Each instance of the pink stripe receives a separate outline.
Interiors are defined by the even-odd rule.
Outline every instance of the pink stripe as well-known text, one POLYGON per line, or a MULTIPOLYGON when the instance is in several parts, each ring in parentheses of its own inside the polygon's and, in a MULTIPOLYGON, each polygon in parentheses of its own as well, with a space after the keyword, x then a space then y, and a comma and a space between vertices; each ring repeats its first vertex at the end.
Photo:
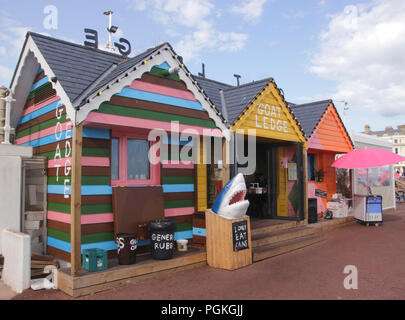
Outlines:
POLYGON ((182 161, 179 161, 179 163, 172 163, 172 161, 164 161, 163 159, 162 164, 163 168, 172 169, 176 168, 183 169, 192 169, 194 168, 194 164, 193 163, 187 164, 182 163, 182 161))
POLYGON ((101 124, 100 129, 101 127, 105 128, 107 124, 114 126, 138 128, 151 129, 158 129, 183 133, 197 134, 207 136, 222 137, 222 132, 218 129, 213 129, 181 124, 172 127, 171 123, 168 122, 137 118, 99 113, 95 113, 91 112, 88 116, 84 123, 85 127, 87 125, 101 124))
POLYGON ((141 81, 139 80, 134 80, 131 85, 130 88, 136 89, 148 92, 175 97, 188 100, 197 101, 192 93, 188 91, 172 88, 160 85, 150 83, 141 81))
MULTIPOLYGON (((16 144, 21 144, 31 141, 54 134, 55 134, 57 126, 56 125, 51 127, 50 127, 23 137, 16 139, 16 144)), ((72 121, 69 120, 58 125, 62 125, 62 131, 58 131, 58 134, 62 134, 65 130, 67 126, 63 126, 67 123, 72 121)), ((61 139, 62 141, 62 136, 61 139)))
MULTIPOLYGON (((105 167, 109 167, 110 163, 110 162, 109 158, 105 157, 82 157, 82 166, 86 166, 105 167)), ((69 158, 63 158, 51 160, 48 161, 48 168, 53 168, 59 165, 60 166, 62 167, 67 166, 71 166, 71 164, 72 160, 70 156, 69 158)))
POLYGON ((167 217, 179 216, 188 215, 194 214, 195 210, 194 207, 184 207, 186 208, 182 208, 166 209, 164 211, 164 216, 167 217))
MULTIPOLYGON (((35 104, 31 106, 24 110, 22 116, 24 116, 44 107, 60 99, 61 98, 57 96, 53 96, 38 104, 35 104)), ((56 117, 56 112, 55 115, 56 117)))
MULTIPOLYGON (((113 222, 113 214, 111 213, 105 213, 103 214, 93 214, 81 215, 81 224, 91 224, 106 223, 113 222)), ((53 211, 48 211, 47 218, 49 220, 70 224, 71 220, 70 218, 70 214, 61 213, 53 211)))

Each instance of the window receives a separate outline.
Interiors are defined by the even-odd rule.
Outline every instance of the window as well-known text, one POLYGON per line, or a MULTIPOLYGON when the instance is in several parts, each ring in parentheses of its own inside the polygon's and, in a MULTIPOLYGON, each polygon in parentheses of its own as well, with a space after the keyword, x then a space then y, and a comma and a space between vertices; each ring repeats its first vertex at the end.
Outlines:
POLYGON ((125 186, 158 185, 160 173, 159 172, 159 163, 150 163, 149 158, 149 149, 152 144, 147 139, 147 135, 134 134, 130 135, 114 132, 111 141, 111 186, 125 186))
POLYGON ((311 180, 316 180, 315 174, 318 166, 317 165, 317 155, 315 154, 308 154, 307 159, 308 176, 308 180, 313 181, 311 180))
POLYGON ((398 148, 395 148, 395 153, 398 154, 398 148))

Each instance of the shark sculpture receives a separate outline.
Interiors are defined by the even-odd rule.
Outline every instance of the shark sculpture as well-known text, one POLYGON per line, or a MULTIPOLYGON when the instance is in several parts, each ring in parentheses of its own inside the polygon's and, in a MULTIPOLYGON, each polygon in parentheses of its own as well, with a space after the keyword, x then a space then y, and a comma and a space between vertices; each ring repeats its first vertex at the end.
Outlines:
POLYGON ((218 196, 214 203, 212 210, 215 213, 226 218, 231 219, 239 219, 245 215, 249 206, 249 200, 244 200, 246 193, 246 185, 245 180, 243 174, 239 173, 227 183, 218 196))

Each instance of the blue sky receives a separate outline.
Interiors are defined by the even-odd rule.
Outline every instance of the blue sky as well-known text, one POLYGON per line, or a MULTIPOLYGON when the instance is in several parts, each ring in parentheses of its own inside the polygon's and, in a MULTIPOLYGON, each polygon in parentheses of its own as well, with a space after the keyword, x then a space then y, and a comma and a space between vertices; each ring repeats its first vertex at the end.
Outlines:
POLYGON ((114 13, 112 23, 120 28, 119 34, 131 41, 134 55, 164 41, 170 42, 178 54, 182 55, 188 68, 194 73, 201 72, 201 62, 205 63, 207 77, 235 85, 234 73, 240 74, 242 83, 273 76, 279 87, 283 89, 287 100, 296 103, 304 103, 333 97, 336 106, 343 118, 343 99, 348 102, 346 127, 350 130, 362 131, 365 124, 370 124, 373 130, 382 130, 387 126, 394 126, 405 123, 405 0, 243 0, 225 1, 203 0, 164 0, 70 1, 11 1, 0 0, 0 85, 8 86, 21 49, 26 31, 30 30, 77 43, 84 43, 84 27, 95 29, 99 32, 99 47, 104 46, 107 38, 107 17, 101 13, 110 8, 114 13), (57 29, 45 29, 44 22, 45 16, 44 7, 54 5, 57 9, 57 29))

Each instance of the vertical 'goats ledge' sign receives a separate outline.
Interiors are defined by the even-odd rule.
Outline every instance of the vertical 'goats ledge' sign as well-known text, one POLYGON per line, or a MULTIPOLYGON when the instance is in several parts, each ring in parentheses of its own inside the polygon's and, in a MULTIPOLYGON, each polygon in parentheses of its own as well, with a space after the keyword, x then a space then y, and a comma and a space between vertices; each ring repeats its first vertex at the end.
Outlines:
POLYGON ((239 251, 250 248, 249 247, 248 238, 248 226, 247 221, 239 221, 241 222, 236 222, 232 223, 233 244, 233 250, 235 251, 239 251))

